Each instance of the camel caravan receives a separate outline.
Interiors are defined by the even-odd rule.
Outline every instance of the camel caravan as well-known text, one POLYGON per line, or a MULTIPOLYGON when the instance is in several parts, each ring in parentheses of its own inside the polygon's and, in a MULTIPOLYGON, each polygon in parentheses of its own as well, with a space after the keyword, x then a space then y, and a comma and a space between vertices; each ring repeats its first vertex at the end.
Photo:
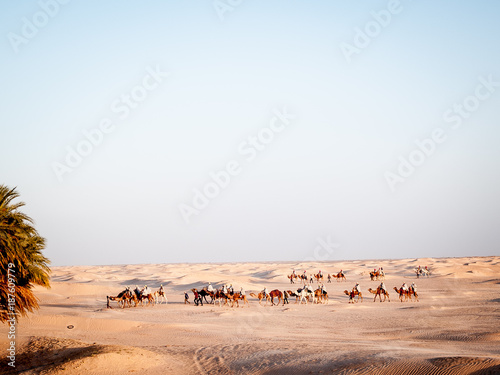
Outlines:
POLYGON ((137 307, 139 305, 152 305, 159 304, 163 302, 168 303, 168 301, 163 288, 161 284, 159 290, 153 292, 150 288, 146 285, 140 290, 137 285, 133 291, 128 287, 123 291, 116 296, 107 296, 107 308, 112 308, 109 301, 116 301, 121 308, 128 307, 132 307, 133 302, 133 307, 137 307))
POLYGON ((423 269, 420 265, 418 267, 414 269, 414 271, 416 274, 417 278, 419 278, 421 276, 425 276, 429 277, 430 275, 430 271, 426 265, 423 269))
MULTIPOLYGON (((312 284, 315 280, 318 284, 324 282, 324 276, 321 270, 316 274, 312 273, 308 278, 306 269, 303 274, 297 275, 294 269, 291 275, 286 275, 292 285, 295 283, 298 278, 304 286, 308 283, 312 284)), ((347 281, 344 273, 341 269, 338 273, 327 274, 327 281, 329 284, 334 277, 338 282, 343 281, 347 281)))
MULTIPOLYGON (((295 297, 295 303, 302 304, 326 304, 329 300, 329 296, 323 285, 324 276, 321 270, 315 274, 307 275, 306 271, 298 276, 293 269, 292 275, 286 275, 292 285, 299 278, 304 285, 296 290, 282 290, 275 289, 268 292, 266 287, 260 292, 250 292, 249 296, 257 299, 260 305, 264 304, 274 306, 289 304, 289 298, 295 297), (315 279, 318 285, 315 290, 312 286, 315 279)), ((209 281, 207 286, 200 289, 194 288, 190 290, 194 297, 194 305, 201 306, 208 304, 233 307, 248 306, 249 300, 242 286, 239 292, 235 292, 232 284, 225 284, 215 290, 209 281)), ((120 308, 143 306, 152 306, 168 302, 162 284, 158 290, 153 291, 146 285, 141 290, 137 287, 133 290, 128 287, 116 296, 107 296, 107 307, 112 309, 110 302, 115 300, 120 308)), ((374 303, 377 299, 381 302, 390 301, 389 291, 385 286, 385 270, 381 267, 370 272, 371 281, 383 280, 376 289, 368 288, 368 292, 374 295, 374 303)), ((419 302, 415 282, 408 287, 404 282, 401 287, 393 288, 401 302, 419 302)), ((343 294, 349 297, 348 303, 363 302, 363 296, 359 283, 356 283, 352 290, 344 290, 343 294)), ((345 273, 341 270, 336 274, 327 274, 328 282, 335 277, 338 282, 346 281, 345 273)), ((423 268, 419 267, 415 269, 417 276, 430 274, 427 266, 423 268)), ((188 292, 184 292, 184 304, 190 304, 188 292)))

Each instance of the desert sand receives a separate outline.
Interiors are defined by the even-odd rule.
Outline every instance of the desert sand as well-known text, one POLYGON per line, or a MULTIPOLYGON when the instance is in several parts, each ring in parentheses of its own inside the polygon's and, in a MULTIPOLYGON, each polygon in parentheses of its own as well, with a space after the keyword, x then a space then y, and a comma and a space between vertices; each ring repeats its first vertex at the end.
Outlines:
POLYGON ((32 374, 112 374, 135 373, 160 374, 312 374, 320 373, 349 374, 500 374, 500 257, 469 257, 465 258, 440 258, 319 262, 284 262, 205 264, 165 264, 53 267, 51 289, 36 288, 41 309, 19 320, 16 328, 16 368, 12 372, 6 363, 7 325, 0 326, 0 343, 3 352, 0 372, 32 374), (243 285, 247 294, 264 289, 296 290, 301 283, 291 285, 287 277, 294 268, 299 275, 305 269, 310 274, 321 269, 325 275, 344 269, 347 282, 323 281, 330 298, 326 304, 296 304, 293 298, 284 306, 259 305, 258 299, 249 297, 249 306, 235 307, 210 305, 194 306, 190 291, 190 305, 184 305, 184 292, 194 287, 201 288, 211 282, 216 288, 224 283, 232 284, 237 292, 243 285), (127 287, 147 285, 157 291, 161 283, 165 287, 168 304, 122 308, 114 301, 111 309, 106 308, 106 295, 116 295, 127 287), (385 283, 390 292, 390 302, 374 302, 367 288, 375 288, 380 282, 370 281, 369 272, 382 266, 386 274, 385 283), (419 301, 401 302, 392 287, 417 283, 419 301), (344 290, 351 290, 356 282, 360 283, 364 301, 350 304, 344 290), (427 265, 432 272, 430 276, 417 278, 412 269, 427 265))

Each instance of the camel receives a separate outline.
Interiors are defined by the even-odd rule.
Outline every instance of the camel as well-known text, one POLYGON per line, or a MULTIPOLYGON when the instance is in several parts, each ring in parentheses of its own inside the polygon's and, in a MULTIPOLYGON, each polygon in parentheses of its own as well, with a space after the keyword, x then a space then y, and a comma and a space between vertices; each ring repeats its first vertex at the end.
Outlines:
POLYGON ((398 294, 399 298, 402 303, 404 298, 405 303, 409 298, 411 301, 411 296, 409 290, 403 290, 403 288, 399 288, 395 287, 393 288, 398 294))
POLYGON ((288 275, 287 278, 290 279, 290 283, 292 284, 296 282, 293 280, 298 278, 299 277, 295 274, 290 274, 292 275, 288 275))
POLYGON ((213 292, 208 291, 206 287, 205 286, 202 290, 198 291, 199 294, 201 299, 204 299, 206 303, 214 304, 215 293, 213 292), (208 303, 207 297, 208 295, 211 299, 210 303, 209 301, 208 303))
POLYGON ((276 305, 279 305, 283 298, 283 294, 281 291, 276 289, 277 290, 272 290, 269 294, 271 301, 273 307, 275 305, 274 301, 275 296, 277 299, 278 297, 278 302, 276 305))
POLYGON ((227 305, 229 300, 230 300, 231 296, 230 294, 227 294, 220 290, 217 290, 215 294, 215 298, 218 300, 219 304, 219 306, 221 306, 221 302, 224 301, 224 305, 227 305))
POLYGON ((259 299, 259 304, 261 304, 261 301, 264 299, 266 299, 266 305, 270 298, 268 294, 267 299, 263 292, 259 292, 257 296, 255 293, 250 293, 250 296, 254 297, 259 299))
POLYGON ((321 274, 315 274, 313 275, 314 279, 317 281, 318 285, 320 281, 323 281, 323 275, 321 274))
POLYGON ((374 299, 374 303, 375 301, 377 296, 379 297, 380 301, 381 302, 385 302, 385 301, 387 298, 389 303, 390 301, 389 294, 385 289, 382 293, 382 289, 379 287, 378 286, 376 290, 369 288, 368 287, 368 291, 373 294, 375 294, 374 299), (384 300, 382 301, 381 295, 383 294, 384 296, 384 300))
POLYGON ((299 299, 301 304, 303 300, 307 305, 310 296, 311 297, 314 304, 316 302, 316 298, 314 292, 310 289, 307 287, 302 289, 300 291, 298 290, 297 289, 297 294, 299 299))
POLYGON ((325 291, 318 288, 318 289, 315 290, 315 297, 318 303, 322 302, 328 303, 328 293, 325 291))
POLYGON ((295 297, 296 299, 296 303, 297 303, 299 299, 299 294, 298 296, 297 292, 294 292, 290 290, 289 290, 287 291, 286 291, 290 297, 295 297))
POLYGON ((134 294, 129 290, 131 289, 127 287, 127 288, 116 296, 107 296, 107 308, 112 308, 109 303, 110 299, 112 301, 116 301, 121 308, 125 308, 125 304, 126 302, 130 308, 131 306, 131 300, 134 300, 135 304, 136 307, 137 305, 137 299, 134 294))
POLYGON ((359 301, 359 300, 363 301, 362 293, 357 291, 353 290, 350 292, 346 290, 344 290, 344 293, 349 296, 349 303, 354 303, 359 301), (357 294, 358 298, 357 299, 355 302, 354 298, 357 294))
POLYGON ((245 305, 250 303, 248 301, 245 294, 242 295, 238 292, 231 295, 227 296, 226 296, 232 303, 231 307, 234 307, 234 303, 238 304, 237 305, 238 308, 239 306, 239 300, 243 300, 245 305))
POLYGON ((410 286, 408 290, 410 301, 411 299, 412 294, 415 298, 415 302, 419 302, 418 295, 418 294, 414 288, 410 286))
POLYGON ((304 285, 307 284, 307 276, 305 274, 301 274, 303 275, 298 276, 301 280, 301 281, 304 285))
POLYGON ((345 276, 343 272, 340 272, 336 274, 332 274, 332 277, 337 279, 338 283, 340 281, 347 281, 345 276))
POLYGON ((162 301, 160 300, 164 300, 165 304, 169 303, 168 302, 168 300, 163 290, 160 289, 160 290, 154 292, 153 295, 154 300, 156 304, 161 304, 162 301))

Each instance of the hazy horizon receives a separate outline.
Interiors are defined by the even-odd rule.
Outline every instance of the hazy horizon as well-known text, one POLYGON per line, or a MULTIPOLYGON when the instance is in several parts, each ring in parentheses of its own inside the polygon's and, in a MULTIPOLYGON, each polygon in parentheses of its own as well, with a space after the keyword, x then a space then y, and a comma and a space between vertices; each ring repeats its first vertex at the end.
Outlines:
POLYGON ((137 3, 40 0, 0 3, 1 34, 2 132, 0 183, 17 189, 26 206, 21 210, 34 219, 38 231, 48 241, 44 253, 54 266, 127 264, 327 261, 499 255, 500 191, 500 49, 500 2, 437 4, 430 1, 389 0, 364 3, 317 1, 312 3, 216 0, 194 5, 182 1, 137 3))

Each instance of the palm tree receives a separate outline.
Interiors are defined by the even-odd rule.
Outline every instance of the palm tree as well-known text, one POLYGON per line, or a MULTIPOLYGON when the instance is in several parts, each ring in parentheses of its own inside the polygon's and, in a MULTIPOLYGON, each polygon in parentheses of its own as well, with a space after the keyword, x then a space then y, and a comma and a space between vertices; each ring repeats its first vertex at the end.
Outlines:
POLYGON ((0 323, 19 315, 25 315, 29 312, 39 308, 38 301, 32 290, 34 285, 38 285, 50 288, 49 278, 50 270, 48 266, 50 261, 41 253, 45 246, 45 239, 41 237, 33 226, 33 220, 18 210, 23 206, 24 202, 12 203, 19 195, 15 188, 11 189, 4 185, 0 185, 0 323), (15 306, 13 312, 11 306, 15 306))

